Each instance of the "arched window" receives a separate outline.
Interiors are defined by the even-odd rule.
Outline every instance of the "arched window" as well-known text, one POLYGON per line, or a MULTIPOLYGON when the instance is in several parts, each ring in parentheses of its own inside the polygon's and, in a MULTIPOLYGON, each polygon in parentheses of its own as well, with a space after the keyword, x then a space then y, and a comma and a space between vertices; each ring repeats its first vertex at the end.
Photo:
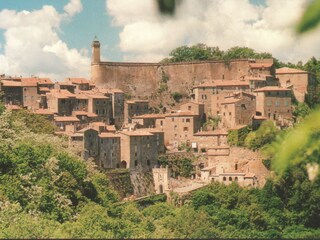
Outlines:
POLYGON ((226 181, 226 177, 223 177, 223 181, 226 181))
POLYGON ((235 181, 237 182, 238 181, 238 177, 235 177, 235 181))
POLYGON ((121 163, 121 168, 127 168, 127 162, 123 160, 121 163))
POLYGON ((232 181, 232 177, 229 177, 229 181, 232 181))

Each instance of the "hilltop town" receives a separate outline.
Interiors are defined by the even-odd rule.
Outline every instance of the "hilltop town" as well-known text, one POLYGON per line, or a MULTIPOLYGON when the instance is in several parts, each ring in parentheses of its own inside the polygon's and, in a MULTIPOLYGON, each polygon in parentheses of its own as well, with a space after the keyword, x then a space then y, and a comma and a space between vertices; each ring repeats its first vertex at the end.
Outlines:
POLYGON ((234 146, 228 139, 230 132, 239 132, 248 127, 256 130, 264 121, 271 120, 276 127, 283 129, 293 125, 292 102, 311 102, 315 95, 317 84, 315 76, 308 72, 287 67, 276 69, 273 59, 246 59, 223 61, 154 64, 142 63, 120 63, 100 62, 100 44, 96 39, 92 45, 91 79, 69 77, 61 82, 53 82, 50 78, 34 77, 20 77, 1 75, 1 84, 2 100, 6 107, 14 111, 25 109, 35 114, 43 115, 56 126, 56 135, 66 136, 69 140, 70 148, 85 160, 93 159, 100 169, 127 169, 131 172, 142 172, 153 173, 154 189, 157 193, 168 192, 174 188, 169 169, 160 165, 158 156, 180 154, 184 152, 192 153, 198 161, 194 163, 194 169, 190 189, 215 181, 227 184, 236 182, 241 186, 262 187, 269 172, 263 164, 261 153, 234 146), (184 96, 182 100, 178 99, 173 104, 164 106, 157 101, 157 93, 174 92, 184 96), (211 121, 215 121, 214 127, 207 127, 211 121))

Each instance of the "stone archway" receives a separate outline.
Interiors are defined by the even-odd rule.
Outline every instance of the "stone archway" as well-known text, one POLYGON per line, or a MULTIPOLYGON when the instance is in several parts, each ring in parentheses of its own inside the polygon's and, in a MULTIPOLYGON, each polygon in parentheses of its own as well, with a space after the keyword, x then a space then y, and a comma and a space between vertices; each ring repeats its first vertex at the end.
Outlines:
POLYGON ((127 168, 127 162, 123 160, 121 163, 121 168, 127 168))

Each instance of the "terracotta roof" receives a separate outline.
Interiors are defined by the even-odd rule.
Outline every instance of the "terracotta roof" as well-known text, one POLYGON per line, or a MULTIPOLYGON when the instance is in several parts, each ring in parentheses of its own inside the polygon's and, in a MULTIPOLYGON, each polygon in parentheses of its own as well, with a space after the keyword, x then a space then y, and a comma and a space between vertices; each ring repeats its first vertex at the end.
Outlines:
POLYGON ((46 92, 50 92, 50 89, 47 87, 39 87, 39 91, 46 92))
POLYGON ((273 63, 253 63, 249 64, 250 68, 269 68, 273 66, 273 63))
POLYGON ((113 88, 97 88, 99 89, 94 89, 95 91, 103 93, 123 93, 123 91, 119 89, 113 88))
POLYGON ((86 95, 88 98, 97 99, 109 99, 109 97, 102 95, 98 95, 88 94, 86 95))
POLYGON ((106 125, 106 128, 108 132, 115 132, 116 130, 115 125, 106 125))
POLYGON ((90 84, 90 81, 84 78, 66 78, 65 81, 69 81, 74 84, 90 84))
POLYGON ((88 96, 84 94, 80 93, 76 93, 75 95, 76 99, 88 99, 88 96))
POLYGON ((276 74, 295 74, 308 73, 308 72, 303 70, 291 68, 285 67, 277 69, 276 70, 276 74))
POLYGON ((76 95, 72 93, 67 90, 63 89, 51 89, 49 93, 46 94, 50 94, 56 97, 57 98, 71 98, 76 96, 76 95))
POLYGON ((37 87, 37 85, 39 81, 39 79, 37 78, 21 78, 21 85, 24 87, 37 87))
POLYGON ((41 85, 54 85, 54 84, 51 79, 47 78, 38 78, 38 84, 41 85))
POLYGON ((149 119, 154 118, 165 118, 166 115, 162 114, 145 114, 143 115, 133 116, 132 119, 146 119, 151 118, 149 119))
POLYGON ((99 136, 101 138, 120 138, 120 135, 118 134, 107 132, 102 132, 104 133, 100 133, 99 136))
POLYGON ((220 87, 237 86, 249 86, 249 83, 247 81, 231 80, 211 80, 213 81, 208 81, 203 83, 199 85, 194 87, 194 88, 209 87, 220 87))
POLYGON ((104 127, 107 125, 103 122, 92 122, 91 121, 90 126, 98 127, 102 127, 100 126, 104 127))
POLYGON ((137 130, 133 131, 122 131, 119 133, 129 136, 154 136, 153 134, 147 131, 144 131, 137 130))
POLYGON ((216 167, 212 166, 207 166, 209 167, 205 167, 199 170, 204 171, 216 170, 216 167))
POLYGON ((198 115, 193 112, 189 111, 178 111, 178 112, 167 114, 166 113, 166 117, 172 117, 187 116, 196 116, 198 115))
POLYGON ((20 87, 22 86, 20 81, 3 80, 2 80, 1 79, 2 86, 7 87, 20 87))
POLYGON ((129 100, 125 102, 129 104, 142 103, 149 103, 149 101, 147 100, 129 100))
POLYGON ((266 81, 266 78, 260 77, 249 77, 251 76, 245 78, 249 81, 266 81))
POLYGON ((35 114, 46 115, 53 115, 54 114, 51 110, 47 109, 39 109, 34 111, 35 114))
POLYGON ((160 130, 155 128, 139 128, 139 130, 144 131, 146 131, 152 133, 162 133, 164 132, 160 130))
POLYGON ((54 117, 54 120, 57 122, 80 122, 80 121, 77 117, 69 116, 58 116, 54 117))
POLYGON ((254 92, 260 92, 275 91, 291 91, 291 89, 284 88, 276 86, 267 86, 262 88, 256 89, 255 88, 254 92))
POLYGON ((224 135, 228 135, 228 132, 222 129, 217 129, 213 131, 204 131, 195 133, 194 136, 209 136, 224 135))
POLYGON ((226 173, 221 173, 218 175, 225 176, 245 176, 245 173, 237 172, 224 172, 226 173))
POLYGON ((76 86, 69 82, 58 82, 59 85, 64 86, 71 86, 75 88, 76 86))

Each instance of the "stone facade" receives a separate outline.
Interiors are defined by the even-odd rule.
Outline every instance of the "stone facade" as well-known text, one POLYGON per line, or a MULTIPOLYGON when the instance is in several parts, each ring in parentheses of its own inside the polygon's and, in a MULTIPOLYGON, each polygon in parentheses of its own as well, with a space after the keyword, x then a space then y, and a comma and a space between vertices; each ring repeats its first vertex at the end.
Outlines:
POLYGON ((149 96, 153 93, 156 93, 165 74, 169 79, 167 82, 168 90, 172 92, 178 92, 184 94, 188 94, 194 85, 198 85, 204 80, 208 79, 212 80, 225 79, 230 79, 239 80, 244 76, 253 74, 252 64, 261 63, 260 68, 254 69, 264 69, 265 73, 272 74, 269 70, 274 68, 272 59, 261 59, 251 60, 247 59, 231 60, 229 62, 221 61, 190 62, 184 63, 130 63, 104 62, 100 60, 100 42, 94 41, 92 47, 91 80, 98 86, 106 86, 114 88, 118 88, 135 96, 149 96), (269 64, 271 67, 263 67, 269 64))
POLYGON ((129 122, 130 123, 132 119, 132 117, 142 115, 149 113, 149 101, 145 100, 129 100, 125 102, 124 113, 125 122, 129 122))
POLYGON ((295 97, 298 102, 305 102, 303 101, 311 102, 315 93, 317 85, 317 81, 315 75, 303 70, 284 67, 276 70, 276 76, 279 80, 281 84, 282 87, 287 88, 291 88, 295 97))
POLYGON ((265 87, 254 91, 256 95, 256 110, 259 115, 271 120, 292 119, 291 99, 292 97, 291 90, 286 88, 279 87, 275 87, 269 86, 271 87, 265 87))

